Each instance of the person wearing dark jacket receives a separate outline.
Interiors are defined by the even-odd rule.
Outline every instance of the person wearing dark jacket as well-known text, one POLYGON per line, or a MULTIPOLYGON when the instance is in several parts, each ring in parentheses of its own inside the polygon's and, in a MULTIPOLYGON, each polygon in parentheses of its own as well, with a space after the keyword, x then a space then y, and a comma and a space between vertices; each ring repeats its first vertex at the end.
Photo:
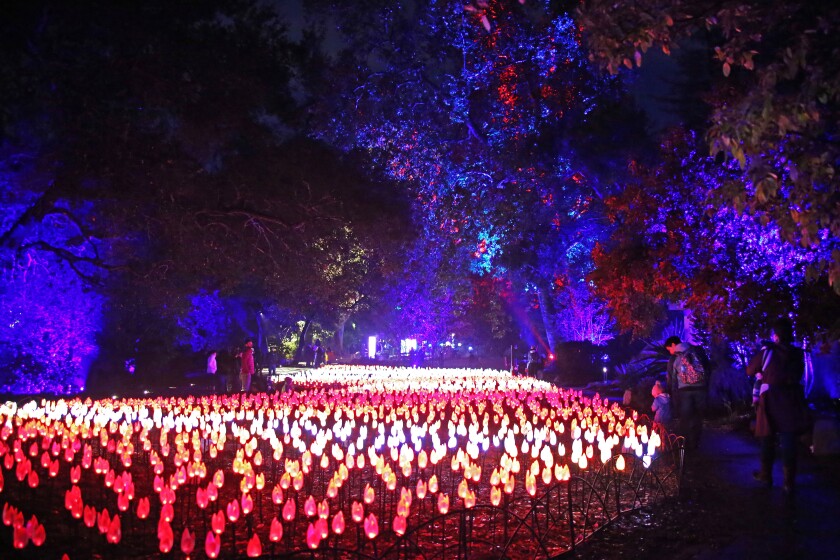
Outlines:
POLYGON ((678 433, 685 438, 686 449, 695 450, 699 444, 707 402, 708 383, 711 366, 702 347, 682 342, 678 336, 672 336, 665 340, 664 346, 671 356, 667 366, 667 382, 669 391, 675 403, 679 418, 677 423, 678 433))
POLYGON ((793 332, 791 322, 783 317, 773 325, 771 342, 766 344, 752 358, 747 366, 747 375, 760 379, 759 401, 756 413, 756 424, 755 435, 761 439, 761 469, 753 473, 754 478, 767 486, 771 486, 777 434, 781 448, 785 492, 792 492, 794 488, 797 462, 796 440, 808 427, 808 414, 801 383, 804 373, 804 351, 793 345, 793 332))

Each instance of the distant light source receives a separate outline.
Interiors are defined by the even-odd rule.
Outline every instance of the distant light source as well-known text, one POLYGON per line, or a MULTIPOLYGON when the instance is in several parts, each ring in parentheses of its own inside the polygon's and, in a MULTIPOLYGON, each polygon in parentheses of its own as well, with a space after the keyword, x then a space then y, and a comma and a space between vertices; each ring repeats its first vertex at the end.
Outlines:
POLYGON ((402 339, 400 342, 401 350, 400 348, 401 354, 407 354, 413 350, 417 350, 418 346, 416 339, 402 339))
POLYGON ((555 359, 555 355, 553 353, 549 353, 548 358, 549 360, 553 360, 555 359))
POLYGON ((377 338, 376 336, 369 336, 368 341, 368 356, 370 359, 374 359, 376 354, 377 338))

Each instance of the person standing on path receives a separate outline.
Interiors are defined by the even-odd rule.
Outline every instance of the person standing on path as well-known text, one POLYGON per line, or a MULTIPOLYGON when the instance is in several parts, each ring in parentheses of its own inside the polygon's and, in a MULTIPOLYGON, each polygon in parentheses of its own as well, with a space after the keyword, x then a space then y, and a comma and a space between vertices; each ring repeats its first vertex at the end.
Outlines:
POLYGON ((699 444, 702 431, 703 418, 706 410, 709 372, 711 368, 708 360, 701 347, 682 342, 678 336, 671 336, 665 342, 665 348, 671 355, 667 368, 667 376, 669 393, 676 396, 676 404, 679 415, 678 424, 678 433, 685 437, 686 449, 695 450, 699 444))
POLYGON ((535 347, 536 346, 531 346, 528 354, 527 361, 526 369, 529 376, 533 378, 538 378, 541 366, 541 361, 540 356, 535 347))
POLYGON ((245 344, 245 347, 239 356, 241 361, 240 370, 240 388, 241 392, 249 392, 251 384, 252 377, 255 371, 254 353, 252 340, 248 340, 245 344))
POLYGON ((209 355, 207 361, 206 369, 206 373, 213 376, 213 381, 215 388, 217 392, 221 392, 219 382, 220 377, 218 376, 217 351, 212 351, 209 355))
POLYGON ((316 339, 314 343, 313 350, 313 358, 314 368, 320 368, 324 364, 325 356, 325 352, 323 347, 321 341, 316 339))
POLYGON ((793 346, 793 331, 791 322, 783 317, 774 323, 770 342, 765 344, 752 358, 747 366, 747 375, 761 380, 757 410, 755 435, 761 439, 761 469, 753 473, 754 478, 767 486, 772 486, 772 470, 775 457, 776 439, 777 434, 781 445, 784 482, 784 490, 789 493, 794 491, 797 461, 797 438, 808 429, 808 413, 801 381, 804 374, 804 350, 793 346))
POLYGON ((670 426, 672 418, 671 409, 670 395, 665 393, 660 381, 656 381, 652 387, 651 394, 654 398, 651 409, 655 413, 654 422, 654 429, 661 430, 670 431, 670 426))
POLYGON ((217 355, 219 383, 219 393, 229 393, 233 392, 234 385, 234 381, 238 376, 238 372, 239 368, 236 356, 236 348, 229 347, 217 355))

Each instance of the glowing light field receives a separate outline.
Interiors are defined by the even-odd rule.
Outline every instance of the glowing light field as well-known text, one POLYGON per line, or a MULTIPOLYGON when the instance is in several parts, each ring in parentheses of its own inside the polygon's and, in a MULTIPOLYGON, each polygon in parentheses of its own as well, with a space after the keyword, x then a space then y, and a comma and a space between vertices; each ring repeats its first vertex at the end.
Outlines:
POLYGON ((8 402, 0 408, 0 500, 3 504, 0 538, 3 557, 38 558, 204 558, 263 557, 400 558, 541 558, 561 554, 625 511, 652 504, 676 490, 680 455, 651 431, 647 419, 603 399, 499 371, 372 368, 334 366, 296 376, 294 393, 177 398, 33 401, 21 406, 8 402))

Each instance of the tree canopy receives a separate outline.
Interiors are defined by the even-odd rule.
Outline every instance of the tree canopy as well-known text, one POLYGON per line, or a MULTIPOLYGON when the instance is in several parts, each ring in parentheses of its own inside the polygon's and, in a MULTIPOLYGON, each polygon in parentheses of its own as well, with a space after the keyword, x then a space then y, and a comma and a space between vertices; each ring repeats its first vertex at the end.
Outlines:
MULTIPOLYGON (((255 309, 278 299, 301 314, 320 313, 327 321, 373 294, 410 227, 407 205, 371 172, 365 158, 343 153, 299 133, 292 87, 293 66, 305 62, 273 13, 248 2, 190 5, 147 4, 104 10, 84 3, 74 7, 46 2, 25 9, 8 35, 2 68, 12 74, 4 101, 4 201, 1 257, 10 279, 27 277, 32 286, 15 294, 51 314, 61 307, 87 312, 89 289, 110 300, 111 345, 121 345, 126 356, 161 343, 148 327, 167 318, 179 323, 207 293, 257 302, 255 309), (56 299, 33 299, 39 269, 77 290, 56 299)), ((5 340, 4 356, 21 363, 25 327, 38 318, 8 298, 9 325, 20 317, 21 324, 5 340)), ((87 313, 76 334, 86 340, 68 343, 75 361, 94 355, 96 327, 96 313, 87 313)), ((243 325, 232 338, 255 334, 253 325, 243 325)))
POLYGON ((670 53, 691 39, 706 44, 722 76, 709 100, 713 110, 705 133, 711 155, 736 161, 743 172, 715 185, 705 193, 707 200, 755 215, 764 222, 776 224, 783 239, 792 244, 812 249, 816 256, 810 270, 817 277, 826 272, 831 283, 840 292, 840 186, 837 166, 840 156, 837 140, 840 104, 840 47, 836 40, 840 18, 840 8, 831 2, 695 1, 646 0, 630 2, 587 0, 580 6, 580 22, 586 29, 591 58, 614 74, 621 69, 641 66, 650 48, 670 53))
POLYGON ((87 366, 165 373, 170 355, 219 349, 252 337, 266 344, 266 328, 304 338, 310 324, 341 339, 360 320, 373 331, 440 342, 455 332, 504 346, 521 338, 550 352, 562 341, 583 340, 601 345, 620 332, 650 333, 669 303, 683 304, 724 337, 747 338, 763 327, 764 318, 787 308, 810 314, 804 328, 829 333, 836 300, 823 293, 826 278, 838 286, 838 190, 836 182, 837 59, 831 38, 836 9, 804 3, 584 2, 482 0, 473 2, 306 2, 296 14, 262 1, 148 2, 103 7, 99 2, 38 0, 14 5, 0 24, 0 203, 1 383, 8 388, 57 390, 82 383, 87 366), (708 123, 700 110, 663 138, 651 133, 630 89, 649 48, 673 50, 690 44, 692 54, 678 64, 713 56, 721 68, 707 83, 708 123))

